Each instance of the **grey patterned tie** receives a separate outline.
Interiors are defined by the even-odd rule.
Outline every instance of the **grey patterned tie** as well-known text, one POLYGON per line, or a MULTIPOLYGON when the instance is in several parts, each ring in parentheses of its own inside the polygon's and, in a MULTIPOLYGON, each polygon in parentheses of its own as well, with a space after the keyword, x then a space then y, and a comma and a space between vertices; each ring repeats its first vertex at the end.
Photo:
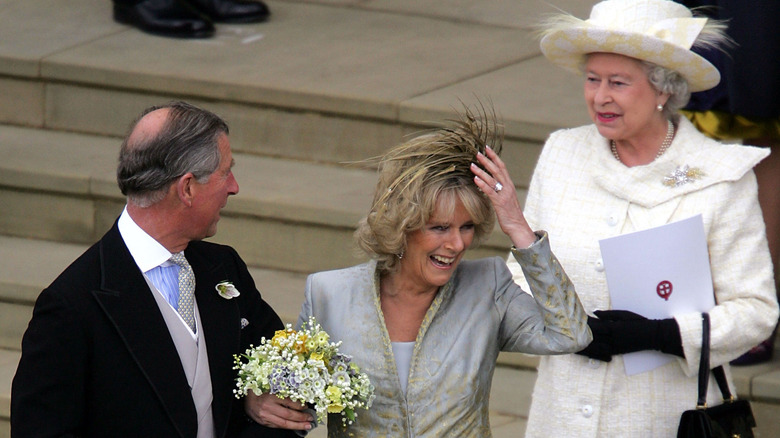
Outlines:
POLYGON ((195 279, 194 274, 190 265, 186 259, 183 253, 176 253, 169 259, 180 267, 178 275, 179 289, 178 312, 194 333, 196 331, 196 327, 194 313, 194 301, 195 279))

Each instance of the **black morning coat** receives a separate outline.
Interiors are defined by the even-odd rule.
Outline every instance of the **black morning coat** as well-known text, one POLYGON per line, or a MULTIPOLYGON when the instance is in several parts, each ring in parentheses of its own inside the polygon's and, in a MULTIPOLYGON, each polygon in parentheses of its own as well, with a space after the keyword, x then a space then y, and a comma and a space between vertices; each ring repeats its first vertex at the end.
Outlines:
MULTIPOLYGON (((11 437, 128 437, 195 438, 197 425, 196 411, 177 351, 151 290, 124 243, 116 223, 105 235, 74 262, 39 296, 22 343, 22 356, 12 386, 11 419, 11 437)), ((236 373, 233 369, 233 355, 243 353, 251 344, 258 345, 262 336, 269 337, 284 326, 273 309, 263 301, 245 264, 232 247, 205 242, 191 242, 184 252, 196 276, 196 297, 203 329, 201 334, 207 345, 213 392, 213 415, 217 437, 254 436, 262 437, 293 436, 292 432, 266 429, 248 420, 244 413, 242 400, 237 400, 233 394, 236 373), (242 294, 236 299, 221 298, 214 287, 221 281, 231 281, 242 294), (242 329, 242 318, 248 323, 242 329)))

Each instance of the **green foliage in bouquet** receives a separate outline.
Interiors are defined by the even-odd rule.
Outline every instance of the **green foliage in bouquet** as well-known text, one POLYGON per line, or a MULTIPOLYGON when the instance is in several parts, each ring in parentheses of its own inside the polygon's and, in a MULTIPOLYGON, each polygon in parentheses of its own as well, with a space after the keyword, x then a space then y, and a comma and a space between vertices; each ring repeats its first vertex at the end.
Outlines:
POLYGON ((297 332, 288 323, 286 329, 277 331, 272 339, 262 338, 261 345, 248 349, 244 355, 236 355, 234 369, 238 371, 236 397, 241 398, 251 390, 257 395, 268 393, 307 404, 316 411, 318 423, 322 423, 328 413, 341 413, 343 424, 351 424, 357 416, 356 409, 370 407, 374 399, 374 387, 366 376, 352 360, 350 356, 339 353, 340 342, 334 343, 312 316, 297 332))

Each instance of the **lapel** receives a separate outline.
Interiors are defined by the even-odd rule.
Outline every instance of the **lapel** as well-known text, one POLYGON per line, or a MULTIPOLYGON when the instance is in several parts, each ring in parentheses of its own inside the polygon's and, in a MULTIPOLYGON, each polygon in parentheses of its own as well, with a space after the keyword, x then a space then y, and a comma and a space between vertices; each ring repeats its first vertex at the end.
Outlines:
POLYGON ((221 258, 213 249, 213 245, 201 242, 192 242, 184 252, 196 276, 196 288, 195 293, 203 331, 202 336, 207 348, 213 395, 212 409, 217 438, 225 435, 234 401, 233 392, 234 386, 233 355, 240 351, 240 313, 237 299, 228 300, 220 297, 214 287, 220 282, 228 280, 236 282, 237 278, 231 278, 226 267, 230 260, 221 258))
POLYGON ((102 280, 100 290, 92 291, 95 298, 119 333, 121 339, 159 398, 165 410, 181 437, 195 436, 197 432, 197 417, 189 386, 176 349, 163 318, 147 284, 124 243, 115 222, 113 227, 100 241, 100 253, 102 280))
MULTIPOLYGON (((607 141, 598 135, 594 134, 590 137, 593 150, 600 154, 597 167, 593 169, 594 179, 598 186, 618 198, 623 199, 647 209, 652 209, 664 203, 668 204, 661 215, 668 219, 681 201, 683 196, 722 182, 739 180, 760 161, 769 154, 768 150, 738 145, 722 144, 703 135, 684 117, 678 117, 678 132, 668 151, 656 160, 646 165, 627 168, 616 161, 609 151, 607 141), (665 179, 674 175, 676 171, 687 166, 692 169, 698 169, 701 174, 678 186, 664 184, 665 179)), ((597 133, 594 126, 590 133, 597 133)))

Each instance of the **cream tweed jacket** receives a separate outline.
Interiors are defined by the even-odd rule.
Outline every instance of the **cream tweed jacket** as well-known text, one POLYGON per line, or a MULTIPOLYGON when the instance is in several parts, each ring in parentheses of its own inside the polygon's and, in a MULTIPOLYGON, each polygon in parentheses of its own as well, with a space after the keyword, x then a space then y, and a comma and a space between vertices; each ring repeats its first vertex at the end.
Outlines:
MULTIPOLYGON (((548 230, 555 253, 571 279, 587 312, 612 308, 597 240, 657 226, 702 214, 711 262, 716 305, 711 311, 711 366, 726 364, 769 336, 779 318, 772 269, 765 236, 765 229, 757 197, 757 184, 752 168, 769 153, 767 149, 721 144, 703 136, 683 117, 669 151, 648 165, 627 168, 612 156, 607 142, 592 125, 552 133, 541 153, 527 197, 525 213, 532 228, 548 230), (685 164, 704 174, 674 188, 663 184, 664 178, 685 164)), ((702 321, 698 313, 676 315, 686 357, 639 375, 627 376, 620 355, 608 363, 577 355, 541 358, 527 429, 527 437, 675 437, 681 412, 695 407, 702 321)), ((719 404, 720 393, 711 381, 709 403, 719 404)), ((510 257, 509 264, 516 281, 523 285, 522 274, 510 257)))

